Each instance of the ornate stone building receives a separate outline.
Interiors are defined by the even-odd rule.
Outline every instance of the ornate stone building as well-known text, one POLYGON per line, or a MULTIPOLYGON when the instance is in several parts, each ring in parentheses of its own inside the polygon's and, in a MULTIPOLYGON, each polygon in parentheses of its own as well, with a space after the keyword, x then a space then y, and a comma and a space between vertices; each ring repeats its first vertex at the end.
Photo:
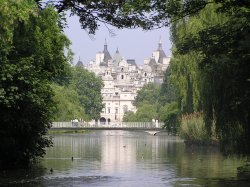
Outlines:
MULTIPOLYGON (((94 72, 97 76, 101 77, 104 83, 104 86, 102 90, 103 102, 105 106, 101 114, 100 122, 121 122, 123 118, 125 112, 130 111, 136 112, 136 107, 132 105, 137 93, 137 91, 141 89, 143 85, 147 83, 152 82, 160 84, 163 82, 163 76, 164 72, 168 66, 171 58, 166 56, 163 50, 161 41, 159 42, 157 50, 153 52, 152 57, 148 58, 144 60, 144 64, 140 66, 137 65, 134 59, 124 59, 121 55, 118 48, 112 58, 110 55, 106 41, 105 42, 103 51, 96 54, 95 60, 90 62, 86 67, 89 71, 94 72)), ((82 66, 80 59, 77 65, 82 66)))

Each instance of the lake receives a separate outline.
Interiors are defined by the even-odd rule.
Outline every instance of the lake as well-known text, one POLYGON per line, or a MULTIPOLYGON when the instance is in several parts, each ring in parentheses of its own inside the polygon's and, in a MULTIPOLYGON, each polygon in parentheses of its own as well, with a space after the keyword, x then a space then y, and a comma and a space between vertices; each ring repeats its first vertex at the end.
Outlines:
POLYGON ((210 186, 214 187, 235 186, 250 186, 249 181, 239 180, 237 177, 237 168, 245 163, 239 159, 233 157, 229 158, 223 156, 216 148, 208 147, 187 147, 179 137, 169 136, 165 133, 160 133, 155 136, 149 134, 145 132, 133 131, 122 131, 118 130, 108 131, 103 131, 92 131, 81 134, 63 134, 53 135, 54 147, 48 148, 47 153, 45 157, 38 166, 29 171, 23 170, 0 173, 0 186, 13 186, 42 187, 51 186, 55 187, 84 186, 114 186, 129 187, 134 186, 138 187, 179 186, 210 186))

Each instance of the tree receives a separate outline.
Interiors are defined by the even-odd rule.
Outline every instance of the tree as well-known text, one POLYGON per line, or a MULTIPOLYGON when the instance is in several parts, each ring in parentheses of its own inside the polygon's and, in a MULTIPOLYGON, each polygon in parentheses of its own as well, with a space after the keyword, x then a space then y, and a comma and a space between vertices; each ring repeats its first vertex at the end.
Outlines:
MULTIPOLYGON (((218 1, 209 2, 217 5, 212 6, 208 6, 209 1, 203 1, 205 5, 203 10, 194 12, 197 15, 186 17, 183 22, 186 29, 193 28, 193 32, 191 31, 184 33, 181 38, 177 31, 174 34, 174 41, 177 51, 176 55, 184 56, 193 53, 201 55, 201 58, 196 60, 197 68, 195 71, 200 73, 200 87, 199 89, 202 107, 204 112, 206 125, 208 133, 211 134, 211 129, 215 123, 217 136, 218 136, 224 153, 237 153, 241 155, 250 155, 249 136, 250 129, 249 123, 250 119, 249 116, 249 95, 250 91, 249 78, 249 72, 250 68, 249 63, 249 53, 250 49, 249 42, 249 34, 250 28, 249 19, 250 15, 249 11, 250 1, 236 1, 232 0, 226 1, 218 1)), ((177 30, 181 24, 176 24, 177 30)), ((191 7, 194 7, 198 4, 194 3, 191 7)), ((186 11, 187 15, 191 11, 186 11)))
POLYGON ((137 110, 135 114, 136 120, 136 121, 143 122, 151 122, 153 118, 154 119, 157 119, 157 109, 155 105, 150 104, 147 102, 143 102, 137 110))
POLYGON ((153 105, 157 103, 158 101, 159 96, 160 92, 160 86, 153 83, 149 83, 144 86, 143 87, 142 89, 137 92, 137 95, 134 101, 134 105, 137 107, 139 107, 141 103, 146 102, 148 102, 148 104, 152 104, 153 105))
POLYGON ((168 132, 169 133, 173 133, 175 136, 179 130, 180 124, 180 114, 177 103, 173 102, 173 103, 167 105, 163 108, 162 108, 164 112, 164 116, 161 116, 163 121, 164 121, 164 128, 166 128, 168 132))
MULTIPOLYGON (((172 73, 170 76, 170 80, 175 88, 176 94, 177 96, 178 94, 178 101, 179 107, 182 113, 193 113, 193 112, 201 110, 200 84, 200 73, 198 69, 198 63, 197 63, 201 58, 201 56, 195 52, 191 52, 187 54, 183 55, 184 54, 179 54, 178 50, 173 50, 173 58, 171 59, 171 63, 172 73)), ((181 29, 179 29, 179 32, 181 32, 181 29)))
POLYGON ((83 119, 84 121, 88 121, 89 117, 86 113, 85 109, 81 103, 80 104, 79 96, 77 92, 73 87, 71 84, 67 85, 61 86, 57 84, 53 83, 52 88, 55 94, 54 96, 54 100, 56 104, 56 107, 53 113, 53 120, 56 121, 69 121, 73 119, 83 119))
POLYGON ((137 120, 134 112, 130 111, 129 111, 125 112, 125 113, 123 117, 123 121, 126 122, 136 122, 137 120))
MULTIPOLYGON (((100 25, 100 23, 107 24, 111 25, 120 29, 123 28, 136 28, 140 27, 146 30, 162 27, 169 24, 169 17, 166 10, 168 6, 168 1, 152 0, 140 0, 134 1, 118 0, 116 1, 110 0, 93 1, 77 0, 79 1, 71 0, 55 0, 48 2, 55 7, 59 13, 65 12, 69 10, 71 11, 71 15, 77 15, 82 28, 86 30, 93 35, 100 25)), ((42 8, 45 2, 41 0, 35 0, 42 8)))
POLYGON ((0 118, 1 122, 0 129, 0 139, 1 143, 0 148, 0 168, 23 167, 27 166, 38 157, 45 155, 45 147, 51 146, 51 140, 45 136, 51 124, 52 114, 52 110, 54 106, 53 95, 50 85, 50 81, 57 77, 60 77, 68 66, 64 51, 70 43, 66 37, 61 31, 57 24, 59 18, 57 14, 53 9, 48 7, 41 11, 33 1, 14 1, 2 0, 0 6, 0 23, 0 61, 1 65, 0 72, 0 118))
POLYGON ((103 86, 103 83, 101 79, 95 76, 95 74, 85 69, 78 67, 73 70, 73 77, 71 82, 72 86, 73 89, 77 92, 79 96, 79 100, 81 104, 85 110, 85 112, 89 117, 89 119, 93 119, 97 120, 100 118, 100 114, 104 106, 102 103, 102 99, 101 90, 103 86))
POLYGON ((166 105, 164 104, 170 103, 177 100, 176 92, 173 82, 171 80, 171 74, 172 70, 171 63, 170 65, 166 70, 164 74, 164 79, 162 84, 160 88, 159 101, 161 104, 162 105, 166 105))

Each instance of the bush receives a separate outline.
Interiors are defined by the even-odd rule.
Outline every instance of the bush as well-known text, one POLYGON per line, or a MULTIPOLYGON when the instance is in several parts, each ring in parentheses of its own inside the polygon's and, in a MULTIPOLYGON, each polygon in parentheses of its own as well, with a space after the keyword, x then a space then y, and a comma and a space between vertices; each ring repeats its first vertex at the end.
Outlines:
POLYGON ((207 133, 205 126, 205 123, 203 119, 203 115, 200 113, 192 113, 194 114, 184 115, 182 116, 180 130, 180 136, 187 142, 185 143, 194 144, 204 145, 213 144, 216 142, 218 142, 214 134, 215 134, 214 127, 212 130, 212 137, 210 137, 207 133))
POLYGON ((163 107, 161 112, 160 119, 162 119, 164 122, 164 128, 166 128, 169 134, 170 133, 175 135, 179 132, 180 122, 180 114, 178 108, 178 106, 176 102, 172 102, 171 104, 165 105, 165 107, 163 107), (162 112, 163 110, 164 112, 164 113, 162 112))
POLYGON ((180 123, 179 116, 179 112, 177 111, 174 111, 170 112, 167 116, 167 117, 164 121, 164 126, 167 130, 169 134, 170 133, 174 135, 176 135, 179 130, 180 123))

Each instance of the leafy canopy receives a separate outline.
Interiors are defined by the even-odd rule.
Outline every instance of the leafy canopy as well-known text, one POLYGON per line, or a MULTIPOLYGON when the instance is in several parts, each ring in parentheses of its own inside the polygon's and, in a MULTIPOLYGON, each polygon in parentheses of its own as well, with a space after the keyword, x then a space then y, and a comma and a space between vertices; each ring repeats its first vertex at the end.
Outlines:
POLYGON ((208 133, 211 135, 213 124, 215 124, 217 135, 221 143, 222 150, 226 153, 237 153, 241 155, 250 155, 249 136, 250 130, 249 125, 250 120, 249 116, 250 106, 249 100, 250 96, 249 72, 250 68, 249 64, 250 50, 249 39, 250 26, 249 22, 250 12, 250 1, 239 1, 229 0, 227 1, 211 1, 211 3, 216 3, 216 5, 207 6, 196 15, 187 17, 181 21, 173 25, 173 40, 175 49, 173 61, 176 67, 174 74, 176 78, 175 82, 179 87, 182 98, 185 98, 185 93, 188 97, 188 90, 180 85, 181 82, 185 83, 188 79, 184 79, 178 83, 178 75, 184 76, 187 75, 192 79, 191 93, 189 98, 193 98, 193 107, 195 104, 193 95, 196 91, 197 97, 201 102, 201 108, 205 116, 205 121, 208 133), (181 72, 182 65, 185 67, 191 67, 181 72))
POLYGON ((0 72, 0 139, 1 143, 0 148, 0 168, 21 167, 29 165, 37 157, 42 157, 45 153, 45 147, 51 146, 51 140, 45 136, 47 131, 50 126, 52 117, 52 110, 54 106, 53 95, 50 85, 50 81, 63 75, 68 66, 67 59, 63 53, 70 43, 66 37, 61 31, 57 23, 59 18, 57 13, 52 8, 48 7, 41 11, 33 1, 20 0, 16 1, 1 0, 0 7, 0 61, 1 65, 0 72))

